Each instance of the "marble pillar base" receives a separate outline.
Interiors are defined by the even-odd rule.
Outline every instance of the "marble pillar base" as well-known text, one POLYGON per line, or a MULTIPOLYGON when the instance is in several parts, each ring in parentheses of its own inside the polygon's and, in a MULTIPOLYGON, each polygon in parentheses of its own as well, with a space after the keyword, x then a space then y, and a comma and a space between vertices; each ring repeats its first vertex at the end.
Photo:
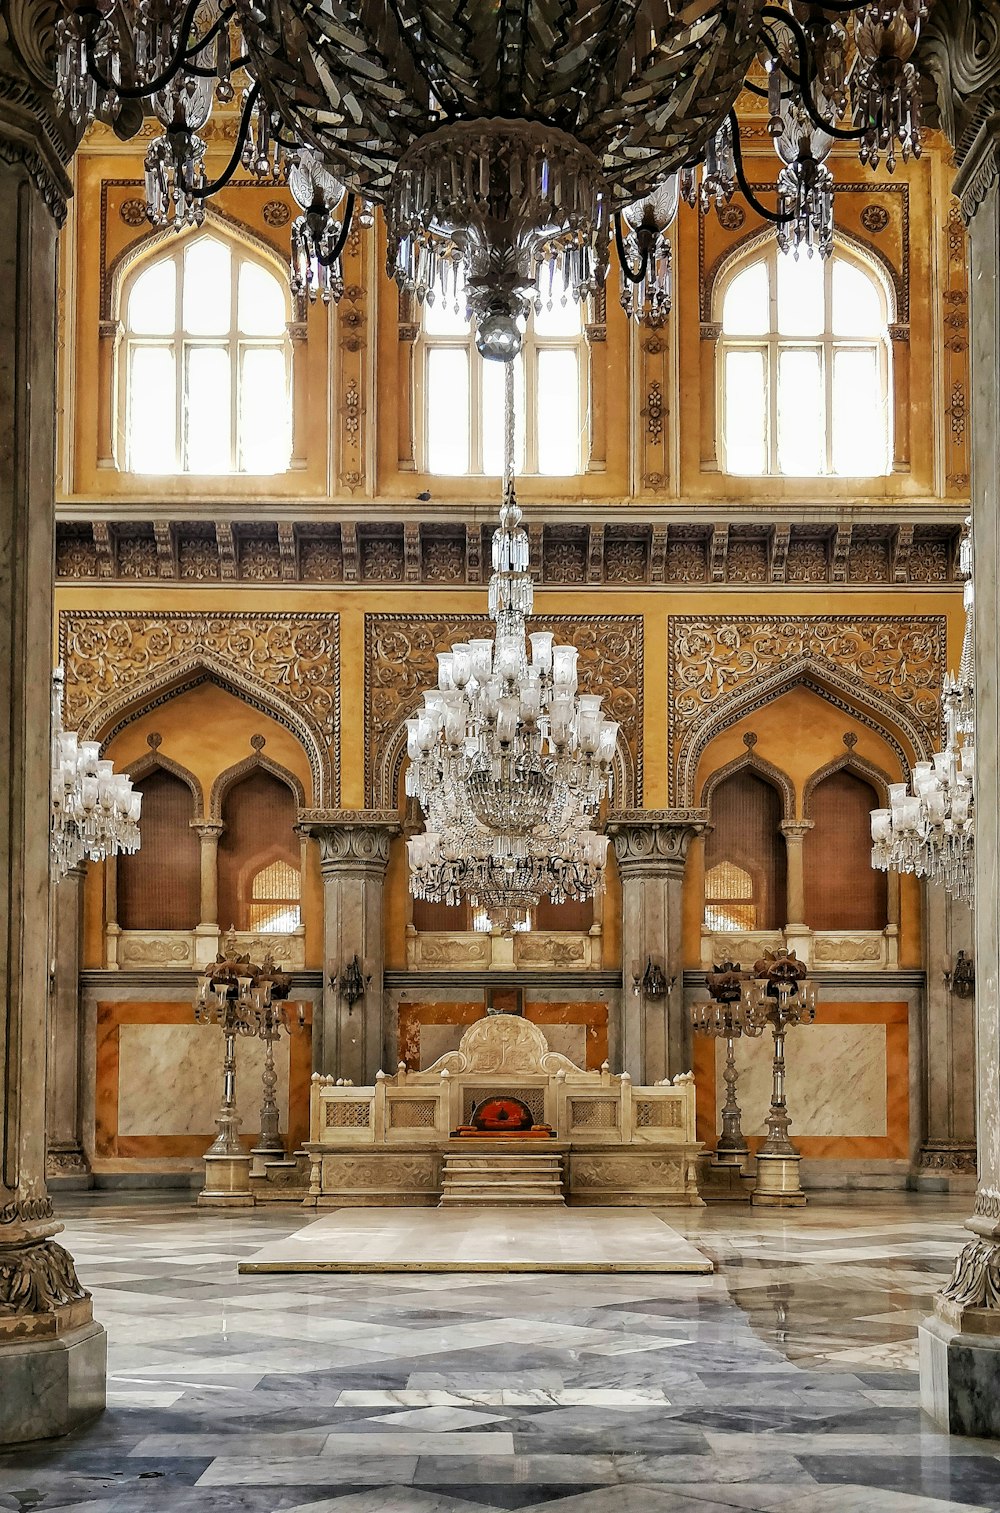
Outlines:
POLYGON ((801 1187, 799 1172, 801 1157, 797 1155, 758 1153, 756 1160, 756 1184, 751 1197, 752 1206, 785 1207, 805 1206, 807 1199, 801 1187))
POLYGON ((198 1206, 225 1207, 253 1206, 254 1200, 250 1185, 251 1156, 247 1154, 205 1155, 205 1184, 198 1197, 198 1206))
MULTIPOLYGON (((73 1304, 50 1315, 30 1316, 34 1329, 23 1337, 4 1332, 0 1334, 0 1447, 65 1435, 104 1411, 106 1404, 107 1337, 103 1326, 91 1319, 89 1298, 85 1304, 73 1304)), ((18 1321, 10 1318, 4 1323, 11 1326, 18 1321)))
POLYGON ((995 1310, 965 1310, 959 1327, 938 1312, 919 1326, 919 1359, 921 1404, 925 1412, 949 1433, 982 1438, 1000 1438, 1000 1332, 986 1332, 982 1327, 985 1320, 992 1330, 1000 1330, 1000 1321, 995 1310))

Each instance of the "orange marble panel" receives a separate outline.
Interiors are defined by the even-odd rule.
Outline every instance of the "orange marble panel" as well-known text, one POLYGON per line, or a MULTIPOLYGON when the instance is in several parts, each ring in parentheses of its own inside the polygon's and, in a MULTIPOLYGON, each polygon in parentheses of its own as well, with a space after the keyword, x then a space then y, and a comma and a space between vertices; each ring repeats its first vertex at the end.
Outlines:
MULTIPOLYGON (((886 1136, 793 1136, 793 1143, 802 1155, 811 1159, 906 1159, 909 1154, 909 1082, 908 1007, 906 1003, 828 1003, 817 1006, 815 1023, 831 1025, 865 1025, 880 1024, 886 1026, 886 1136)), ((697 1138, 713 1149, 718 1133, 716 1127, 716 1059, 714 1039, 696 1034, 693 1059, 696 1084, 697 1138)), ((755 1151, 762 1142, 760 1137, 748 1136, 747 1143, 755 1151)))
MULTIPOLYGON (((97 1003, 95 1125, 95 1156, 106 1158, 200 1157, 215 1132, 168 1135, 120 1135, 118 1131, 120 1027, 124 1024, 191 1024, 192 1007, 174 1002, 137 1001, 97 1003)), ((312 1065, 311 1034, 312 1004, 303 1004, 305 1024, 300 1030, 295 1017, 289 1045, 288 1142, 290 1150, 296 1150, 308 1137, 309 1117, 309 1094, 312 1065)), ((248 1150, 253 1143, 252 1134, 240 1137, 248 1150)), ((298 1005, 291 1003, 290 1009, 296 1017, 298 1005)))

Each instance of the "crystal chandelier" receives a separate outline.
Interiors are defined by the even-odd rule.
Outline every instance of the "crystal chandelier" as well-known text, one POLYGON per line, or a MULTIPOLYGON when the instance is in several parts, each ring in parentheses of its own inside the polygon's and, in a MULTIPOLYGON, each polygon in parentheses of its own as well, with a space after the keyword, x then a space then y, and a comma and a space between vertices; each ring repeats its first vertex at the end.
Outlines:
POLYGON ((411 891, 414 897, 453 905, 469 899, 476 929, 510 932, 529 928, 531 911, 545 895, 555 903, 588 899, 603 890, 608 840, 591 829, 603 799, 610 796, 619 725, 601 712, 602 695, 578 693, 577 649, 555 643, 551 631, 525 632, 534 601, 527 539, 513 483, 514 413, 512 364, 505 368, 505 451, 503 504, 493 540, 489 608, 496 639, 477 638, 438 654, 438 687, 424 694, 423 708, 407 722, 407 794, 417 799, 426 819, 426 832, 408 840, 411 891))
POLYGON ((889 786, 889 808, 873 810, 871 815, 872 863, 876 869, 915 873, 941 885, 954 896, 971 902, 974 895, 975 802, 974 590, 973 586, 971 524, 967 519, 961 550, 960 569, 965 576, 965 633, 957 677, 946 677, 942 693, 944 745, 930 760, 916 763, 912 775, 912 792, 906 783, 889 786))
POLYGON ((141 794, 133 790, 131 780, 126 773, 114 773, 112 761, 100 759, 100 745, 96 742, 79 742, 76 731, 65 731, 62 722, 64 675, 61 666, 53 674, 52 703, 50 848, 54 867, 60 877, 84 859, 100 860, 122 853, 134 853, 140 845, 139 823, 141 794))
POLYGON ((316 5, 306 0, 71 0, 57 24, 57 95, 74 125, 101 116, 124 141, 138 135, 148 112, 163 128, 146 153, 146 198, 153 224, 199 225, 207 198, 229 185, 240 166, 259 179, 286 177, 302 213, 293 227, 292 271, 296 289, 327 300, 341 296, 340 260, 358 200, 385 206, 389 272, 420 301, 457 286, 459 268, 482 354, 502 360, 516 355, 530 307, 554 294, 579 300, 604 285, 612 233, 619 253, 622 303, 637 319, 662 320, 670 301, 669 233, 680 194, 703 209, 724 207, 737 187, 791 249, 829 254, 834 184, 823 161, 834 139, 854 140, 864 163, 889 166, 920 151, 919 79, 912 59, 926 8, 921 0, 844 0, 825 6, 802 0, 707 0, 697 6, 593 5, 587 0, 532 0, 516 6, 477 0, 457 8, 419 0, 391 7, 316 5), (775 206, 763 205, 744 173, 734 103, 742 88, 767 98, 772 136, 781 162, 775 206), (216 178, 206 179, 203 132, 215 98, 228 105, 240 87, 240 124, 230 162, 216 178))

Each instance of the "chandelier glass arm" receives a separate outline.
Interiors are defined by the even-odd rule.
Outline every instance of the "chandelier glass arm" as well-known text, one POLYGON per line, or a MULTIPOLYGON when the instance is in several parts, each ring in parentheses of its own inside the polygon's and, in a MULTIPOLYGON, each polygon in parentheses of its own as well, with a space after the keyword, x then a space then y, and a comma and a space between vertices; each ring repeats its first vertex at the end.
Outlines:
POLYGON ((793 219, 793 214, 782 214, 767 207, 756 195, 746 175, 742 154, 742 148, 739 133, 739 124, 735 109, 731 109, 728 117, 732 131, 733 162, 739 187, 750 206, 763 218, 776 225, 784 225, 793 219))
POLYGON ((614 224, 615 242, 621 268, 626 279, 631 283, 637 285, 641 284, 647 276, 649 257, 649 247, 642 250, 638 271, 633 271, 628 261, 622 229, 621 214, 615 211, 614 224))
MULTIPOLYGON (((191 49, 190 36, 201 0, 190 0, 180 24, 178 47, 171 61, 156 78, 144 84, 133 86, 120 86, 105 77, 97 64, 92 30, 86 40, 86 53, 88 69, 97 86, 104 91, 113 91, 121 100, 137 100, 146 98, 164 87, 172 81, 188 61, 207 43, 207 38, 191 49)), ((83 14, 99 20, 102 13, 95 8, 88 8, 83 14)), ((207 77, 215 76, 215 69, 191 70, 200 72, 207 77)), ((234 6, 227 15, 226 20, 236 11, 234 6)))
POLYGON ((226 169, 215 179, 201 186, 188 186, 178 174, 178 183, 183 193, 195 198, 204 199, 224 189, 232 179, 240 165, 244 148, 249 134, 252 114, 261 92, 260 84, 255 83, 250 90, 241 116, 240 127, 232 155, 226 169))
POLYGON ((764 6, 761 14, 765 19, 779 22, 787 27, 796 42, 800 66, 798 71, 792 69, 782 56, 777 42, 765 27, 761 34, 763 43, 782 71, 799 89, 802 104, 814 126, 835 140, 858 141, 866 134, 863 129, 841 128, 827 121, 816 108, 812 93, 814 78, 808 54, 808 40, 802 27, 792 15, 775 6, 764 6))
POLYGON ((317 249, 316 260, 321 266, 328 267, 336 264, 344 250, 350 231, 356 204, 356 195, 350 191, 346 200, 343 220, 335 243, 329 254, 324 254, 317 249))

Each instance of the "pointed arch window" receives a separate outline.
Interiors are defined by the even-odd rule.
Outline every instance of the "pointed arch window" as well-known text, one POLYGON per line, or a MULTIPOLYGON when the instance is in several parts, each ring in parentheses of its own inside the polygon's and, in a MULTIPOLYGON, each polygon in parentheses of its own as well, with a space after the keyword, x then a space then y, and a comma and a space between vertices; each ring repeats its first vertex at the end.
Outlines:
POLYGON ((781 254, 774 242, 757 256, 737 261, 717 287, 722 329, 718 346, 722 469, 744 476, 779 475, 799 477, 840 476, 867 478, 888 474, 892 465, 890 304, 887 286, 873 268, 840 245, 828 260, 781 254))
POLYGON ((301 883, 299 869, 284 860, 277 860, 260 869, 252 878, 248 914, 249 930, 265 933, 289 933, 298 928, 301 922, 301 883))
POLYGON ((290 297, 287 283, 238 243, 207 233, 181 238, 170 249, 141 264, 122 291, 123 344, 120 357, 119 429, 124 441, 124 467, 129 472, 153 474, 276 474, 288 469, 291 454, 290 347, 288 332, 290 297))
POLYGON ((757 907, 753 878, 750 872, 729 861, 723 861, 710 868, 705 875, 705 913, 704 922, 707 928, 716 931, 753 931, 757 924, 757 907))

